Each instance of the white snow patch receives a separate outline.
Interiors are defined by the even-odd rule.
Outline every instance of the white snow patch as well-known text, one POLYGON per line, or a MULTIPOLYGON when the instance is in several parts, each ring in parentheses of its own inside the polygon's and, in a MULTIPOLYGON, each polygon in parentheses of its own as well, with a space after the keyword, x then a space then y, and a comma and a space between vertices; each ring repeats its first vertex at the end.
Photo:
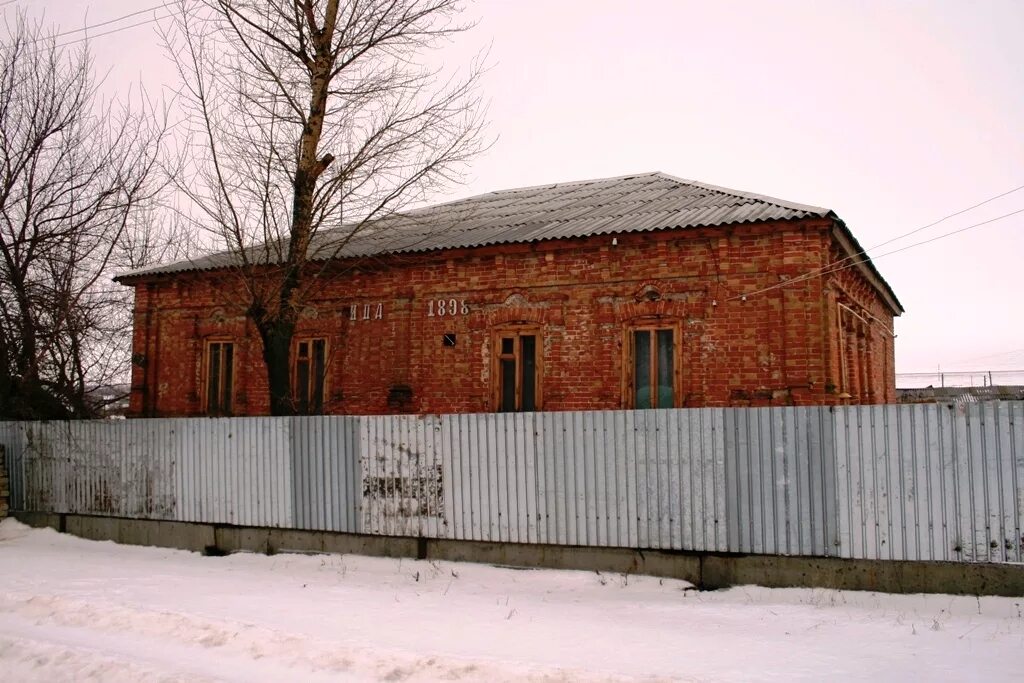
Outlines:
POLYGON ((1014 680, 1024 668, 1024 600, 1012 598, 885 594, 823 590, 743 587, 712 593, 695 592, 686 582, 648 577, 551 570, 518 570, 470 564, 330 555, 236 555, 212 558, 182 551, 93 542, 46 530, 33 530, 11 519, 0 523, 0 668, 6 680, 198 681, 343 680, 419 681, 448 680, 873 680, 1014 680))

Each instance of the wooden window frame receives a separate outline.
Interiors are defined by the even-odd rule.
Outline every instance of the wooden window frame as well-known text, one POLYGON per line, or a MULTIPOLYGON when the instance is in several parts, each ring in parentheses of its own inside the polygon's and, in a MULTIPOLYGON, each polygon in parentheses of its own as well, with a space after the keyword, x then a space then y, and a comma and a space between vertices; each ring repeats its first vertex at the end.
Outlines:
MULTIPOLYGON (((655 350, 656 346, 657 331, 671 330, 673 337, 672 360, 673 364, 672 377, 673 405, 669 406, 656 406, 650 409, 679 408, 682 402, 682 353, 681 338, 682 327, 679 321, 656 319, 642 319, 628 322, 624 326, 623 333, 624 341, 622 345, 622 404, 625 409, 636 409, 636 392, 634 371, 635 367, 635 332, 647 331, 652 333, 651 337, 655 350)), ((653 353, 649 380, 657 377, 657 354, 653 353)), ((655 381, 651 386, 657 386, 655 381)))
POLYGON ((534 361, 534 407, 532 412, 543 410, 543 338, 540 327, 535 326, 507 326, 493 329, 491 336, 492 352, 491 373, 492 380, 491 407, 493 412, 526 412, 521 409, 522 399, 522 368, 519 355, 521 347, 520 338, 526 336, 533 336, 535 340, 534 361), (502 411, 502 361, 511 359, 516 361, 516 376, 515 401, 517 408, 513 411, 502 411), (514 337, 513 354, 502 354, 501 346, 502 338, 514 337))
POLYGON ((296 392, 295 401, 295 409, 299 414, 318 415, 324 413, 324 408, 328 394, 328 376, 329 342, 326 336, 309 336, 295 337, 291 357, 291 366, 292 388, 296 392), (310 344, 310 383, 307 387, 306 408, 303 412, 300 408, 301 404, 297 394, 299 387, 299 352, 302 344, 310 344), (323 342, 323 372, 319 410, 313 410, 312 392, 315 385, 313 381, 313 345, 317 342, 323 342))
POLYGON ((202 366, 202 402, 203 414, 211 416, 229 416, 234 415, 235 397, 237 382, 237 373, 235 372, 237 363, 237 344, 233 338, 211 338, 204 341, 204 346, 202 366), (223 405, 213 408, 210 404, 210 376, 214 345, 221 347, 218 352, 221 356, 219 360, 220 376, 218 383, 220 393, 223 397, 225 380, 224 348, 227 344, 231 346, 231 362, 227 369, 230 376, 230 391, 228 392, 227 409, 223 410, 223 405))

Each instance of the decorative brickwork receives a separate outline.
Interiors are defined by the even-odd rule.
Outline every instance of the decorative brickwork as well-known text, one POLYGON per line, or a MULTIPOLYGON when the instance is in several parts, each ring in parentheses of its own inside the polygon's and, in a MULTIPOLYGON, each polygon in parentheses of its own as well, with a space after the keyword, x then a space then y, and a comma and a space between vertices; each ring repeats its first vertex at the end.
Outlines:
MULTIPOLYGON (((431 252, 338 264, 337 275, 318 284, 301 319, 297 337, 325 339, 329 355, 323 392, 324 412, 338 414, 482 412, 494 409, 496 329, 532 329, 538 336, 537 365, 544 410, 618 409, 630 404, 626 379, 632 366, 626 334, 636 323, 674 329, 674 401, 677 406, 752 406, 895 402, 893 309, 859 269, 852 268, 761 292, 846 256, 829 219, 811 219, 577 238, 431 252)), ((267 414, 268 397, 259 337, 244 315, 244 303, 230 274, 209 272, 137 277, 131 410, 136 416, 202 415, 209 377, 203 354, 209 340, 233 341, 232 408, 235 414, 267 414)))

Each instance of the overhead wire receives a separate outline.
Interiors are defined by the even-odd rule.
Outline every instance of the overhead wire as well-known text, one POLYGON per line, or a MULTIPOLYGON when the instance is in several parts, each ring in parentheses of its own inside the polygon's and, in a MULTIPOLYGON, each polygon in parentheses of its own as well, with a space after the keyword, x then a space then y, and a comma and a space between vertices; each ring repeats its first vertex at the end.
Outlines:
POLYGON ((170 13, 159 17, 155 17, 142 21, 113 29, 74 40, 60 43, 53 47, 60 48, 72 45, 115 33, 169 18, 174 15, 170 13))
MULTIPOLYGON (((1024 184, 1005 192, 995 195, 975 204, 947 215, 935 221, 897 236, 879 244, 798 276, 767 287, 729 297, 726 301, 746 298, 777 289, 789 286, 856 266, 864 261, 857 258, 868 254, 869 249, 876 249, 932 227, 952 218, 958 216, 1016 192, 1024 189, 1024 184)), ((1022 213, 1024 209, 1020 209, 931 238, 877 255, 871 258, 876 259, 922 245, 1022 213)))
POLYGON ((875 245, 853 256, 865 255, 869 249, 876 249, 922 231, 946 221, 952 218, 963 214, 1009 195, 1024 189, 1024 185, 1021 185, 1005 192, 988 198, 982 201, 953 213, 947 215, 933 222, 897 236, 886 241, 875 245))
MULTIPOLYGON (((26 42, 31 44, 90 31, 96 28, 112 25, 130 18, 151 12, 155 12, 168 8, 171 2, 166 1, 147 8, 131 12, 111 19, 77 28, 64 31, 51 35, 39 37, 26 42)), ((155 16, 145 20, 75 39, 55 44, 53 48, 60 48, 97 38, 162 20, 173 16, 173 11, 161 16, 155 16)), ((9 4, 17 0, 6 0, 0 7, 9 4)))
POLYGON ((166 8, 171 3, 167 2, 163 2, 145 9, 139 10, 108 20, 74 29, 69 30, 54 34, 45 38, 40 38, 36 40, 43 40, 49 38, 57 38, 101 27, 120 22, 126 19, 153 11, 166 8))

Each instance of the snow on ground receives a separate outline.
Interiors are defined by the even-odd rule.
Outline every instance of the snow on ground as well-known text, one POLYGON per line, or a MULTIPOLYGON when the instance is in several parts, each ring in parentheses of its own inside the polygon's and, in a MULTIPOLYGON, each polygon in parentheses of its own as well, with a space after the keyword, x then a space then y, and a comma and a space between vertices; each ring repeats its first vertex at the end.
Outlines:
POLYGON ((741 587, 719 592, 696 592, 685 582, 647 577, 550 570, 519 570, 471 564, 325 555, 300 555, 205 557, 189 552, 88 541, 48 530, 33 530, 11 519, 0 522, 0 673, 3 681, 290 681, 699 680, 722 681, 801 680, 1020 680, 1024 667, 1024 599, 880 594, 823 590, 741 587))

